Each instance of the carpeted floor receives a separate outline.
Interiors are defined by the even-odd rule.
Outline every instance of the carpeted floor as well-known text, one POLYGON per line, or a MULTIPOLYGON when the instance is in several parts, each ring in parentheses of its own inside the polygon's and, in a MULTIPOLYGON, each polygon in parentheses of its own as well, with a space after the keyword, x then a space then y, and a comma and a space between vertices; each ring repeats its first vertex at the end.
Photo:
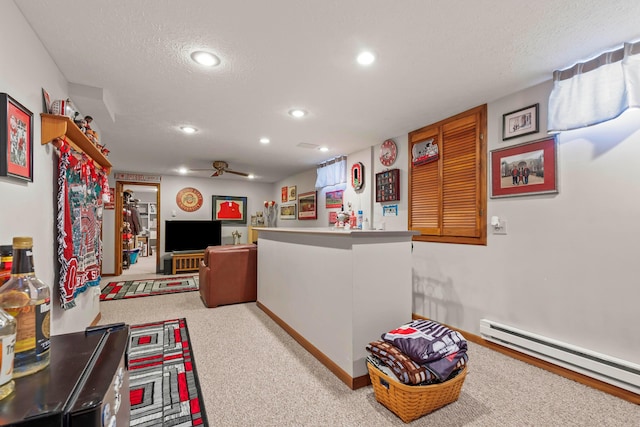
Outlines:
MULTIPOLYGON (((192 346, 196 356, 203 401, 211 425, 226 427, 338 426, 342 427, 385 426, 406 426, 400 419, 376 401, 372 386, 352 391, 339 380, 258 308, 255 303, 238 304, 209 309, 204 306, 197 293, 191 292, 152 298, 138 298, 101 304, 101 325, 122 321, 132 324, 183 317, 187 318, 192 346)), ((563 426, 597 427, 634 425, 640 418, 640 406, 628 402, 469 342, 469 369, 459 400, 411 423, 411 427, 442 426, 478 427, 563 426)))
POLYGON ((195 363, 190 344, 186 320, 182 318, 130 326, 130 343, 128 351, 130 398, 131 406, 130 425, 139 427, 154 426, 196 426, 207 425, 195 363))
POLYGON ((199 282, 198 276, 183 276, 181 277, 159 278, 109 282, 101 291, 100 300, 105 301, 134 298, 183 292, 198 291, 199 282))

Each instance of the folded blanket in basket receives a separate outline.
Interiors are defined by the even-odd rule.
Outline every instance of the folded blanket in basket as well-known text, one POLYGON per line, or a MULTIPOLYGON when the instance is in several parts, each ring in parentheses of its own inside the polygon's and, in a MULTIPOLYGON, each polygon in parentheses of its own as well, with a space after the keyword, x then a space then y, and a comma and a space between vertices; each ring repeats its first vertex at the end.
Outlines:
MULTIPOLYGON (((387 365, 384 361, 379 358, 372 353, 371 353, 366 357, 367 362, 375 367, 390 378, 401 383, 404 383, 408 385, 414 385, 423 386, 441 383, 434 374, 427 371, 427 375, 428 379, 422 382, 414 384, 412 383, 406 383, 399 378, 391 367, 387 365)), ((451 379, 453 377, 466 365, 468 358, 466 354, 459 360, 454 370, 447 380, 451 379)), ((409 378, 409 373, 403 371, 400 377, 406 380, 409 378)), ((412 377, 416 379, 416 376, 412 377)))
POLYGON ((407 384, 418 384, 426 381, 430 382, 437 379, 427 368, 416 363, 396 347, 383 341, 375 341, 366 346, 366 350, 377 357, 395 373, 400 382, 407 384))
POLYGON ((416 320, 382 335, 383 340, 393 345, 419 365, 428 364, 429 368, 441 379, 447 379, 460 359, 466 354, 467 342, 461 334, 448 328, 440 323, 428 320, 416 320))

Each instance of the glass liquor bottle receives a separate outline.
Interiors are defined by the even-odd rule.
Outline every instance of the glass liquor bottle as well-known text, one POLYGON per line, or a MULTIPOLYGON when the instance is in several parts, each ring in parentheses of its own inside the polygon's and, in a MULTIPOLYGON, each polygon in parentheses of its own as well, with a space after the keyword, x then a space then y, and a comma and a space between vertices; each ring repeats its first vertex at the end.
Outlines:
POLYGON ((13 392, 15 388, 15 384, 13 380, 14 349, 16 337, 16 322, 13 317, 0 308, 0 396, 0 401, 13 392))
POLYGON ((49 287, 35 276, 33 257, 33 241, 31 237, 13 237, 13 260, 11 277, 5 284, 0 287, 0 307, 15 318, 17 323, 13 378, 19 378, 34 373, 48 366, 50 361, 50 312, 51 304, 49 287))

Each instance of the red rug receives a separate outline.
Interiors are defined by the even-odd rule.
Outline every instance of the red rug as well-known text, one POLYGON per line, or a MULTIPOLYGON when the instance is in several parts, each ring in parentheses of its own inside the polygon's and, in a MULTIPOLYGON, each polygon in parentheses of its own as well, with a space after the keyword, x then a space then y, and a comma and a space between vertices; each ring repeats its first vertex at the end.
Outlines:
POLYGON ((183 292, 197 291, 199 287, 198 283, 199 281, 198 276, 185 276, 181 277, 157 278, 141 280, 137 280, 113 282, 108 283, 101 291, 100 300, 104 301, 160 295, 183 292))
POLYGON ((130 326, 130 340, 128 352, 131 413, 130 418, 130 426, 204 426, 208 425, 195 365, 190 345, 186 319, 182 318, 151 323, 130 326))

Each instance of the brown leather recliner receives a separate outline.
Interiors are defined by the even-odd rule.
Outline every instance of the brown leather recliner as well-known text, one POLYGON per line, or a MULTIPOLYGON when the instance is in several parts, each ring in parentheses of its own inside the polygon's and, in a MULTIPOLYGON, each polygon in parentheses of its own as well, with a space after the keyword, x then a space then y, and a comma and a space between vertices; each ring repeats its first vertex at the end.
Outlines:
POLYGON ((201 298, 207 307, 212 308, 221 305, 257 301, 257 245, 251 244, 237 245, 211 246, 206 248, 203 261, 200 262, 199 271, 199 290, 201 298))

